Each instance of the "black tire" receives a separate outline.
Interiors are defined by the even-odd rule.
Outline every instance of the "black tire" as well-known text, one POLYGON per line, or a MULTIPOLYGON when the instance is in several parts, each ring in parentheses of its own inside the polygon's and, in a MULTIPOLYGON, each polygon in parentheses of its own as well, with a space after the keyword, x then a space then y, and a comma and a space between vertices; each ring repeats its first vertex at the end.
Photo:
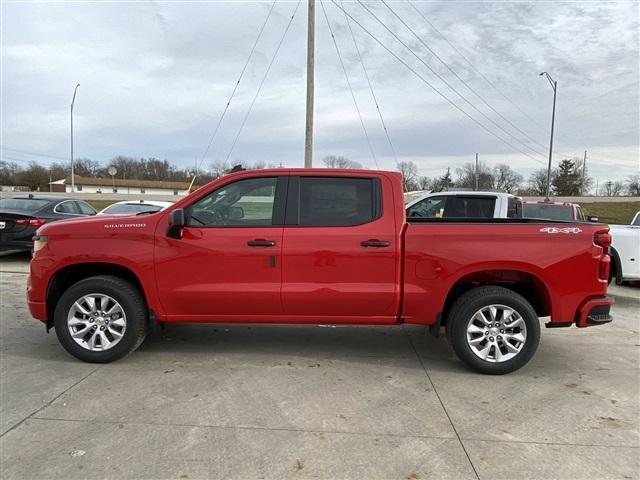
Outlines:
POLYGON ((54 327, 59 341, 68 352, 75 357, 86 362, 97 363, 107 363, 120 359, 135 350, 145 338, 147 333, 147 313, 146 304, 143 297, 137 288, 129 282, 119 277, 102 275, 86 278, 74 284, 66 290, 60 298, 55 308, 54 317, 54 327), (67 324, 67 316, 74 302, 85 295, 104 294, 116 300, 121 306, 126 316, 126 326, 123 336, 113 347, 103 351, 93 351, 78 344, 72 337, 67 324))
POLYGON ((448 339, 458 357, 470 368, 475 371, 486 374, 504 374, 512 372, 522 367, 532 358, 538 347, 540 336, 540 329, 539 320, 534 309, 528 301, 518 293, 506 288, 495 286, 481 286, 468 291, 459 297, 452 306, 447 316, 446 330, 448 339), (524 321, 526 328, 526 337, 519 352, 512 358, 499 362, 484 360, 474 353, 467 340, 467 327, 476 312, 490 305, 504 305, 516 311, 524 321))

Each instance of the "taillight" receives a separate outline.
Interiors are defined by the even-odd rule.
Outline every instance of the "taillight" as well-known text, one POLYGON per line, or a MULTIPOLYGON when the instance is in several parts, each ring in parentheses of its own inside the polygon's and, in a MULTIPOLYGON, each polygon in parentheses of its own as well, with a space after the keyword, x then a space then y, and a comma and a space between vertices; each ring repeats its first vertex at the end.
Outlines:
POLYGON ((603 252, 599 259, 598 272, 599 279, 604 280, 608 280, 610 272, 610 261, 609 251, 612 241, 612 237, 609 231, 599 231, 594 234, 594 243, 602 248, 603 252))
POLYGON ((611 234, 607 231, 602 231, 594 233, 594 243, 599 246, 603 248, 603 253, 608 255, 609 251, 609 247, 611 246, 612 239, 611 234))
POLYGON ((42 226, 45 222, 45 220, 43 219, 33 218, 35 219, 21 219, 15 220, 15 223, 19 225, 26 225, 36 227, 42 226))

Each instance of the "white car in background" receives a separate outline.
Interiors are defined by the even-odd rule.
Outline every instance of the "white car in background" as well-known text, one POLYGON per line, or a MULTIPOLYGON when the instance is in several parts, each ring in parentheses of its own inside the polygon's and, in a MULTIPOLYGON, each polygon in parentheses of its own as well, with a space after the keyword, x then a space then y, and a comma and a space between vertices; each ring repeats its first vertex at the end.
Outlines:
POLYGON ((505 193, 481 191, 444 191, 440 192, 406 192, 405 197, 405 207, 407 217, 416 218, 522 218, 523 207, 521 198, 511 194, 505 193))
POLYGON ((624 281, 631 281, 640 280, 640 213, 638 211, 629 225, 610 225, 610 231, 612 235, 611 258, 611 269, 610 278, 615 280, 618 284, 624 281))
POLYGON ((159 211, 173 204, 174 202, 145 200, 129 200, 118 202, 108 206, 99 212, 98 215, 106 214, 125 215, 133 215, 141 213, 150 213, 159 211))

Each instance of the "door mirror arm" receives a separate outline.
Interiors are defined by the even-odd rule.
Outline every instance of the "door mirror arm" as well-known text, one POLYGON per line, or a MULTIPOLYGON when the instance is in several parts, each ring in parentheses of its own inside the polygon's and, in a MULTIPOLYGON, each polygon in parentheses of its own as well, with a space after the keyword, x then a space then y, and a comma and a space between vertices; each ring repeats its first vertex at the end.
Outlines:
POLYGON ((167 236, 171 238, 181 239, 183 234, 183 229, 185 225, 185 219, 184 210, 180 208, 170 211, 168 220, 169 226, 167 232, 167 236))

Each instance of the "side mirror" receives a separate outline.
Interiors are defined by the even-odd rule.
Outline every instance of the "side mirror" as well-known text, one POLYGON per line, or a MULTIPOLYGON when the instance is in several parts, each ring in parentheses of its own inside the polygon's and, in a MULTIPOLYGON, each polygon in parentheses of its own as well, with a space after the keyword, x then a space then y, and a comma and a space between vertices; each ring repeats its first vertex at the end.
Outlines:
POLYGON ((185 218, 183 209, 175 209, 169 213, 168 224, 169 222, 169 227, 167 232, 167 236, 173 238, 179 239, 182 238, 183 228, 185 224, 185 218))
POLYGON ((595 216, 588 216, 587 219, 588 222, 598 223, 599 222, 599 218, 595 216))

